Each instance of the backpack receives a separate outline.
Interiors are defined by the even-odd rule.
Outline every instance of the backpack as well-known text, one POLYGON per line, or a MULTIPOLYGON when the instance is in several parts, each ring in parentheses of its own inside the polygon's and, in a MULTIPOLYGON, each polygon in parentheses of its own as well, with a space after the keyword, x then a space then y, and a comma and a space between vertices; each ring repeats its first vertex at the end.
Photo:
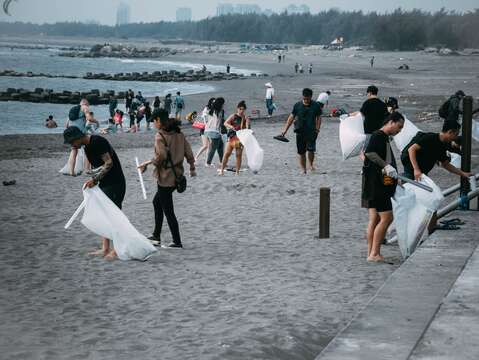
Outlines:
POLYGON ((69 114, 68 116, 69 120, 74 121, 78 119, 79 119, 80 115, 80 111, 81 107, 80 105, 75 105, 77 106, 74 106, 70 109, 69 114))
POLYGON ((438 111, 439 116, 444 119, 446 119, 447 118, 449 114, 449 110, 451 101, 451 98, 448 99, 448 100, 441 105, 438 111))

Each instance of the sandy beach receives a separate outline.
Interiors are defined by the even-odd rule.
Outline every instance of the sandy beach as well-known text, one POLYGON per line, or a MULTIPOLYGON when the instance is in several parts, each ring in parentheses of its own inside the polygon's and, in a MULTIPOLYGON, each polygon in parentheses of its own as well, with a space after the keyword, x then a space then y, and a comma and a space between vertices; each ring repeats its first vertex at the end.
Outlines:
MULTIPOLYGON (((0 186, 0 321, 0 359, 313 359, 342 327, 363 307, 401 262, 399 248, 386 245, 382 251, 390 265, 366 263, 365 230, 368 214, 360 206, 361 163, 359 159, 341 160, 337 119, 325 118, 318 141, 317 171, 306 176, 299 174, 293 132, 288 133, 291 143, 281 143, 274 140, 294 102, 299 101, 302 87, 312 87, 317 95, 319 90, 332 89, 330 107, 343 107, 349 111, 357 110, 364 100, 366 86, 373 83, 380 88, 381 96, 399 96, 400 109, 423 130, 439 132, 442 122, 435 116, 420 121, 418 114, 435 112, 444 98, 459 88, 470 94, 479 88, 477 57, 450 58, 414 53, 376 53, 377 67, 369 69, 369 53, 361 53, 361 57, 309 56, 296 52, 286 57, 287 64, 273 64, 271 55, 233 54, 219 59, 213 55, 179 56, 177 60, 250 66, 270 74, 278 97, 279 115, 270 120, 253 120, 253 130, 266 155, 263 169, 256 175, 249 171, 218 177, 216 170, 203 167, 204 157, 198 163, 198 177, 189 179, 186 193, 173 195, 185 250, 162 249, 147 262, 107 261, 86 256, 87 252, 99 244, 99 239, 76 221, 67 232, 62 228, 82 200, 81 186, 88 178, 63 176, 57 172, 66 163, 68 150, 59 134, 2 136, 0 142, 0 170, 3 180, 16 180, 16 186, 0 186), (323 185, 331 188, 331 239, 318 239, 319 190, 323 185), (313 62, 315 74, 292 75, 295 61, 313 62), (413 69, 406 72, 392 69, 406 61, 413 69)), ((155 184, 150 171, 145 177, 148 199, 143 201, 133 158, 147 159, 152 156, 153 131, 136 134, 120 134, 107 136, 119 155, 127 183, 124 212, 139 231, 148 236, 153 231, 153 208, 151 203, 155 190, 155 184)), ((227 113, 243 98, 253 108, 263 109, 264 79, 215 82, 216 93, 186 96, 187 110, 200 109, 210 96, 225 96, 227 113)), ((437 167, 429 174, 442 187, 450 186, 459 180, 437 167)), ((196 130, 184 127, 194 150, 199 149, 200 141, 196 130)), ((478 144, 473 142, 473 169, 478 169, 478 144)), ((172 239, 165 223, 162 236, 165 243, 172 239)))

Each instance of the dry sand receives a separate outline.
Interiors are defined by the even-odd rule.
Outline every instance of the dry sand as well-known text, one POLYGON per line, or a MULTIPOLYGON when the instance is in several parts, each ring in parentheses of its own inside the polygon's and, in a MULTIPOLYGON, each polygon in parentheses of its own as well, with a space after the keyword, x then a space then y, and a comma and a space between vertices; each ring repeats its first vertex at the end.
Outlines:
MULTIPOLYGON (((99 244, 99 239, 77 222, 66 232, 62 227, 82 200, 81 187, 86 178, 61 176, 58 172, 68 158, 59 135, 2 137, 0 148, 2 180, 16 179, 16 186, 0 186, 0 321, 0 358, 12 359, 313 359, 327 343, 365 304, 401 262, 398 247, 384 246, 383 253, 391 264, 370 264, 366 262, 366 245, 364 237, 367 215, 360 207, 360 162, 357 158, 342 163, 338 140, 338 120, 325 119, 318 142, 317 172, 306 176, 299 174, 294 141, 286 144, 271 139, 279 133, 284 116, 276 121, 256 121, 253 125, 255 134, 265 153, 265 166, 256 176, 247 170, 239 176, 218 177, 215 170, 198 166, 198 177, 190 180, 185 194, 174 194, 176 208, 185 250, 162 250, 146 262, 110 262, 86 256, 87 251, 99 244), (320 186, 331 186, 331 239, 318 240, 318 196, 320 186)), ((465 61, 451 77, 457 76, 455 83, 438 69, 410 92, 404 84, 418 81, 418 73, 409 72, 409 78, 397 78, 383 69, 355 71, 351 64, 341 76, 341 66, 327 57, 324 61, 324 75, 273 78, 284 112, 299 98, 301 87, 318 84, 333 91, 332 106, 346 104, 353 111, 364 99, 351 91, 364 92, 363 86, 375 82, 385 89, 385 95, 408 94, 406 109, 408 115, 426 109, 434 110, 443 96, 460 87, 465 68, 478 69, 465 61)), ((143 201, 134 163, 134 156, 144 159, 151 157, 152 132, 147 134, 121 134, 108 137, 118 152, 127 180, 124 212, 140 231, 149 236, 153 228, 153 211, 151 202, 155 186, 151 173, 145 177, 149 201, 143 201)), ((233 104, 243 98, 262 107, 263 90, 260 79, 220 83, 220 91, 233 104)), ((454 184, 458 179, 436 168, 430 175, 442 186, 454 184)), ((247 55, 241 61, 255 63, 265 71, 269 68, 266 57, 247 55)), ((439 120, 417 124, 425 130, 438 130, 439 120)), ((187 103, 201 105, 209 95, 187 97, 187 103)), ((197 132, 186 130, 195 150, 200 146, 197 132)), ((163 238, 166 242, 172 238, 165 223, 163 238)), ((298 56, 305 64, 311 58, 298 56)), ((471 74, 472 86, 478 87, 471 74)), ((477 169, 478 158, 472 157, 477 169)), ((270 67, 278 73, 277 64, 270 67)))

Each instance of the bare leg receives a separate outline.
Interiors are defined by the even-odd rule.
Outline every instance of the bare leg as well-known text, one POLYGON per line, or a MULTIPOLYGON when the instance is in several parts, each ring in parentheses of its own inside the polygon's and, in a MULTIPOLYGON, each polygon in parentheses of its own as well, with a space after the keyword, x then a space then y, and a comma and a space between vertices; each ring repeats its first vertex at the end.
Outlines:
POLYGON ((378 214, 375 208, 370 208, 369 210, 368 208, 369 216, 369 220, 367 230, 367 240, 368 248, 367 257, 369 258, 372 248, 373 244, 374 230, 377 225, 378 224, 380 219, 378 214))
POLYGON ((311 151, 308 151, 308 158, 309 162, 310 170, 313 171, 315 170, 314 163, 315 153, 311 151))
POLYGON ((305 154, 301 154, 300 156, 299 154, 299 163, 303 174, 306 174, 306 156, 305 154))
POLYGON ((209 148, 209 139, 205 135, 201 135, 202 143, 202 145, 195 157, 195 162, 197 162, 200 155, 204 152, 209 148))
POLYGON ((74 148, 72 148, 69 159, 70 173, 70 175, 75 176, 76 176, 75 169, 76 161, 78 153, 78 149, 74 148))
POLYGON ((231 155, 233 150, 233 146, 231 146, 228 142, 227 146, 226 151, 224 155, 222 160, 219 174, 222 175, 224 175, 224 169, 226 166, 231 155))
POLYGON ((369 256, 367 261, 384 261, 384 257, 382 257, 380 253, 380 249, 381 245, 386 233, 387 229, 393 220, 393 216, 392 211, 386 211, 384 212, 380 212, 379 215, 380 220, 378 224, 374 230, 373 241, 373 245, 369 256))
POLYGON ((236 153, 236 175, 239 175, 240 173, 241 166, 242 160, 242 149, 240 146, 238 149, 237 147, 235 151, 236 153))
POLYGON ((114 249, 110 251, 105 257, 106 260, 114 260, 118 257, 116 252, 114 249))
POLYGON ((105 238, 101 238, 102 240, 102 248, 100 249, 89 253, 89 255, 96 256, 104 256, 108 255, 110 249, 109 246, 109 239, 105 238))

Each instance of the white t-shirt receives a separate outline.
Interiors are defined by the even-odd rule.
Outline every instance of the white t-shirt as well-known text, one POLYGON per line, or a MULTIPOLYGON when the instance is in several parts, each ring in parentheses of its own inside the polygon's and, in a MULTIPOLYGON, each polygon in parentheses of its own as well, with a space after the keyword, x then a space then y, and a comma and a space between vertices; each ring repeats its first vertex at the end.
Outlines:
POLYGON ((264 98, 268 99, 272 99, 274 96, 274 88, 270 87, 269 86, 266 90, 266 97, 264 98))
POLYGON ((317 101, 318 102, 323 103, 321 104, 326 105, 328 104, 329 96, 326 92, 323 92, 319 94, 317 101))

